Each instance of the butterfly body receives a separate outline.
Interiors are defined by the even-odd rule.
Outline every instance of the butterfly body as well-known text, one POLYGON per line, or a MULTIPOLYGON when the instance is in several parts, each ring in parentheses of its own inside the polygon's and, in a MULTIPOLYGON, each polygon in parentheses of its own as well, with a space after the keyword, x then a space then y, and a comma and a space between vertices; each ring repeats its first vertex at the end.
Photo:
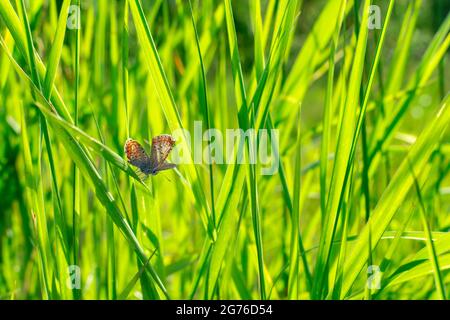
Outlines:
POLYGON ((152 141, 150 156, 146 153, 144 148, 135 140, 131 139, 127 139, 124 147, 124 151, 130 164, 138 168, 141 172, 147 176, 150 175, 156 175, 158 172, 176 167, 176 165, 168 162, 166 160, 176 141, 169 134, 163 134, 153 138, 152 141))

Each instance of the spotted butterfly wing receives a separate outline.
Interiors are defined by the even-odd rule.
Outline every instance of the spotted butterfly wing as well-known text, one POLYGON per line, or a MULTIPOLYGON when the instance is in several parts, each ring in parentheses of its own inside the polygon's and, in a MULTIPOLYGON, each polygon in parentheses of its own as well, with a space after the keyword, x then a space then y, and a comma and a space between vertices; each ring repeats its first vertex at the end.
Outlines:
POLYGON ((151 160, 142 146, 136 141, 132 139, 127 139, 124 148, 125 153, 127 157, 129 163, 139 168, 141 172, 147 175, 150 174, 152 166, 151 160))
POLYGON ((171 169, 175 167, 175 164, 169 163, 166 160, 174 145, 176 141, 170 135, 165 134, 154 137, 152 140, 152 145, 150 157, 151 167, 151 173, 156 175, 159 171, 171 169))
POLYGON ((158 166, 155 172, 155 174, 160 171, 171 169, 176 167, 176 164, 170 163, 166 161, 162 164, 158 166))

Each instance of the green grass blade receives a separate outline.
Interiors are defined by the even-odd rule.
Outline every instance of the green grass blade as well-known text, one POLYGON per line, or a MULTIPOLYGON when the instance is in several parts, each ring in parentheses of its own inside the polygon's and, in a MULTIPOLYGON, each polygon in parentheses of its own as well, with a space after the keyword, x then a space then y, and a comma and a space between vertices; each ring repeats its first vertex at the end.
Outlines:
MULTIPOLYGON (((144 251, 128 223, 122 215, 120 210, 117 205, 116 201, 108 190, 102 178, 94 166, 83 148, 69 132, 57 121, 58 117, 47 116, 52 113, 46 109, 51 107, 50 102, 40 95, 41 100, 46 104, 48 108, 41 108, 55 133, 58 138, 86 180, 94 190, 97 197, 104 207, 109 216, 122 233, 129 244, 136 252, 141 263, 145 263, 147 259, 144 251)), ((170 298, 160 278, 150 264, 146 270, 149 274, 154 282, 160 289, 165 297, 170 298)), ((36 93, 40 94, 40 91, 35 87, 22 69, 15 62, 11 55, 8 55, 16 69, 16 70, 23 79, 28 81, 34 89, 36 93)), ((0 42, 4 50, 6 48, 3 39, 0 42)))
POLYGON ((411 164, 409 164, 412 176, 414 181, 414 185, 419 202, 421 208, 419 209, 424 230, 427 236, 427 242, 426 242, 429 253, 429 256, 432 263, 434 274, 435 282, 440 300, 446 300, 446 293, 444 284, 439 265, 439 262, 435 247, 434 247, 432 235, 429 223, 427 217, 424 201, 416 175, 413 170, 411 164))
MULTIPOLYGON (((367 28, 361 28, 358 37, 349 84, 345 105, 345 111, 343 116, 337 143, 335 163, 334 164, 329 196, 327 203, 327 214, 324 221, 324 226, 321 237, 314 278, 313 295, 314 298, 320 298, 323 294, 324 285, 327 281, 327 272, 330 262, 331 244, 335 235, 336 227, 338 221, 341 202, 341 195, 345 193, 346 188, 345 177, 350 157, 353 135, 356 125, 356 117, 359 98, 359 88, 361 83, 368 30, 367 28)), ((365 1, 362 9, 363 15, 361 25, 366 25, 368 17, 368 9, 371 1, 365 1)))
MULTIPOLYGON (((56 76, 56 72, 58 67, 61 55, 63 46, 66 27, 68 10, 71 2, 70 0, 65 0, 62 4, 54 39, 50 52, 45 75, 43 88, 44 96, 48 99, 50 99, 52 92, 53 87, 56 76)), ((76 31, 78 35, 80 31, 76 31)))
MULTIPOLYGON (((179 128, 183 128, 180 116, 178 111, 165 74, 156 47, 143 11, 141 6, 139 0, 131 0, 129 3, 132 15, 138 34, 141 45, 144 51, 148 68, 158 95, 158 97, 169 127, 172 131, 179 128)), ((205 228, 213 238, 213 230, 209 216, 209 209, 203 188, 200 182, 195 166, 192 164, 182 166, 185 167, 188 180, 192 185, 194 194, 199 204, 200 203, 203 210, 202 220, 205 228)), ((184 149, 189 150, 187 147, 186 136, 179 143, 186 145, 184 149)))
MULTIPOLYGON (((343 296, 347 294, 356 279, 367 259, 367 235, 370 228, 372 232, 372 241, 374 248, 391 221, 413 183, 413 179, 409 173, 408 162, 404 160, 385 190, 372 213, 369 223, 363 228, 358 238, 360 239, 353 248, 351 254, 346 260, 344 273, 346 277, 343 284, 343 296)), ((449 123, 450 119, 450 106, 449 108, 450 97, 448 96, 443 102, 442 106, 433 121, 429 123, 408 153, 408 158, 414 171, 419 172, 422 167, 426 164, 430 155, 449 123)))
MULTIPOLYGON (((189 0, 189 4, 190 8, 192 24, 193 26, 198 54, 199 62, 201 69, 201 79, 199 83, 200 99, 200 104, 202 107, 204 121, 206 125, 208 131, 211 127, 211 123, 210 108, 208 102, 207 95, 206 76, 205 71, 199 39, 196 25, 190 0, 189 0)), ((211 211, 213 225, 215 229, 216 224, 216 220, 214 188, 214 177, 213 164, 210 157, 209 159, 209 177, 210 187, 211 203, 212 213, 211 211)), ((211 144, 208 144, 209 152, 210 156, 212 151, 211 144)))

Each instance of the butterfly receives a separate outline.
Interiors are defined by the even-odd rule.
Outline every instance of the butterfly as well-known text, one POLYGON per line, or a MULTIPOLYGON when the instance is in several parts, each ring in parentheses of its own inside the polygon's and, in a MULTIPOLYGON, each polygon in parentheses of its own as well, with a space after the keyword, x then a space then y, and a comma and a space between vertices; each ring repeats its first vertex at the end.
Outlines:
POLYGON ((128 138, 124 146, 124 151, 130 164, 138 168, 146 177, 149 175, 156 175, 159 171, 171 169, 176 167, 175 164, 167 162, 166 160, 174 145, 175 141, 170 134, 163 134, 152 138, 150 157, 138 141, 128 138))

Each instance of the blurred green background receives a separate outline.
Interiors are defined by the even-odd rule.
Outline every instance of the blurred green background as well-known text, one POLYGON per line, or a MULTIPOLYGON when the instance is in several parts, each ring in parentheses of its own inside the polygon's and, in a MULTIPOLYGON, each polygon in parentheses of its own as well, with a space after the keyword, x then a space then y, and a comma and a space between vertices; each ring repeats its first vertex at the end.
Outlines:
POLYGON ((445 130, 450 118, 448 105, 450 2, 444 1, 256 0, 241 1, 127 0, 107 1, 3 0, 0 5, 0 299, 445 299, 449 293, 450 134, 445 130), (280 168, 275 175, 260 176, 261 165, 187 164, 141 181, 125 159, 123 146, 128 136, 138 140, 149 152, 151 137, 180 128, 193 132, 194 121, 203 121, 203 127, 223 130, 241 128, 279 129, 280 168), (368 30, 366 14, 369 4, 380 7, 381 29, 368 30), (67 27, 67 17, 76 18, 76 6, 80 9, 80 29, 67 27))

